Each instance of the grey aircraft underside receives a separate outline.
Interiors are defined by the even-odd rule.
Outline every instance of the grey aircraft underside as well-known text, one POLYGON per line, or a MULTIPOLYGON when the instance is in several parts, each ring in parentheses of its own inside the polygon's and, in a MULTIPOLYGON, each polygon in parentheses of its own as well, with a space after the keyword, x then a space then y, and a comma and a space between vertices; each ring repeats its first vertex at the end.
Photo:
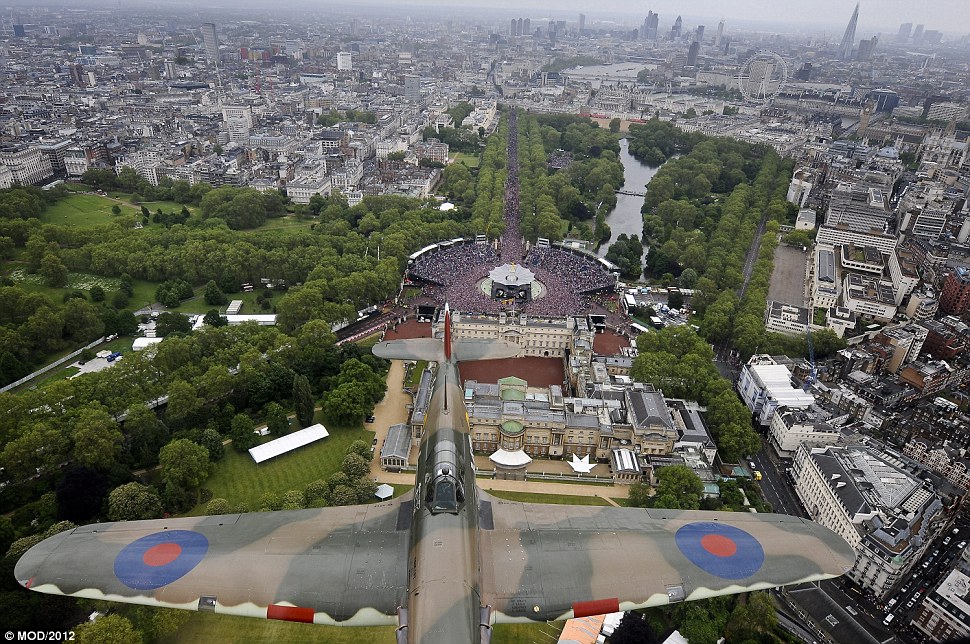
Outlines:
POLYGON ((14 574, 23 586, 40 592, 253 617, 346 626, 396 625, 398 642, 439 643, 490 642, 493 623, 555 620, 659 605, 835 577, 852 568, 856 553, 839 535, 810 521, 785 515, 531 504, 500 500, 477 488, 467 417, 456 362, 516 356, 517 346, 491 341, 451 341, 450 315, 446 306, 445 338, 380 342, 373 353, 390 359, 430 359, 439 365, 420 447, 415 490, 397 499, 369 505, 85 525, 52 537, 31 548, 17 563, 14 574))

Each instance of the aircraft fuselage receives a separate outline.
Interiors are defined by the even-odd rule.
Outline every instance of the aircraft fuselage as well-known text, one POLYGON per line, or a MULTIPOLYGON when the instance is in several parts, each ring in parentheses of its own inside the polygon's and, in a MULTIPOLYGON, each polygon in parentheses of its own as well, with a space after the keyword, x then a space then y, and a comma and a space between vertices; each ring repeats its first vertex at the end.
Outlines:
POLYGON ((411 539, 409 552, 408 617, 408 643, 435 643, 480 642, 481 618, 478 501, 473 458, 468 431, 468 421, 456 365, 449 362, 441 362, 439 368, 419 449, 411 539))

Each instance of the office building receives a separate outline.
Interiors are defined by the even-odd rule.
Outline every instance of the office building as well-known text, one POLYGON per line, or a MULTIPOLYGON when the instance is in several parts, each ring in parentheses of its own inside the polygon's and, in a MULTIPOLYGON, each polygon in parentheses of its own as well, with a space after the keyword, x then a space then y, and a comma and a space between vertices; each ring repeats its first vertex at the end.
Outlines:
POLYGON ((223 106, 223 116, 229 135, 230 141, 242 143, 248 143, 253 124, 252 108, 246 104, 242 106, 223 106))
POLYGON ((585 31, 585 26, 586 18, 585 14, 580 13, 579 16, 579 35, 582 35, 585 31))
POLYGON ((860 41, 858 50, 856 54, 856 60, 862 62, 867 62, 871 60, 873 52, 878 42, 878 36, 874 36, 870 39, 864 39, 860 41))
POLYGON ((696 28, 694 41, 698 43, 702 43, 704 39, 705 29, 705 25, 700 25, 696 28))
POLYGON ((930 484, 923 481, 913 472, 917 465, 907 467, 899 455, 886 453, 873 446, 856 445, 848 447, 810 447, 803 445, 797 449, 792 470, 796 492, 812 520, 837 532, 856 550, 857 560, 846 576, 883 599, 896 584, 909 576, 911 570, 930 547, 944 520, 942 502, 930 484))
POLYGON ((719 21, 719 22, 715 38, 714 43, 715 48, 720 46, 723 40, 724 30, 724 20, 719 21))
POLYGON ((649 11, 643 25, 644 33, 643 35, 646 40, 657 40, 659 20, 659 14, 649 11))
POLYGON ((352 60, 352 52, 337 52, 337 71, 352 71, 353 67, 352 60))
POLYGON ((945 313, 951 315, 963 315, 970 307, 970 268, 963 266, 957 266, 946 277, 941 294, 939 308, 945 313))
POLYGON ((924 24, 917 24, 913 33, 913 44, 918 46, 922 44, 924 32, 924 24))
POLYGON ((742 369, 737 385, 737 389, 743 401, 756 417, 759 424, 765 427, 769 426, 773 415, 779 407, 786 407, 790 409, 806 409, 815 403, 814 396, 795 386, 792 381, 792 374, 787 366, 780 364, 769 355, 754 355, 742 369))
POLYGON ((421 99, 421 80, 419 76, 413 75, 406 75, 404 79, 404 96, 407 101, 412 102, 419 102, 421 99))
POLYGON ((677 40, 681 38, 682 32, 682 20, 681 16, 678 16, 675 21, 670 33, 670 40, 677 40))
POLYGON ((859 8, 859 4, 857 3, 845 31, 839 47, 838 54, 839 59, 845 61, 851 60, 852 51, 858 19, 859 8))
POLYGON ((700 47, 700 41, 693 41, 689 47, 686 65, 690 67, 696 66, 700 47))
POLYGON ((912 23, 902 23, 899 28, 897 36, 897 42, 901 43, 905 43, 909 40, 913 27, 912 23))
POLYGON ((214 62, 218 62, 219 58, 219 45, 217 32, 215 23, 203 23, 201 27, 204 48, 207 59, 214 62))

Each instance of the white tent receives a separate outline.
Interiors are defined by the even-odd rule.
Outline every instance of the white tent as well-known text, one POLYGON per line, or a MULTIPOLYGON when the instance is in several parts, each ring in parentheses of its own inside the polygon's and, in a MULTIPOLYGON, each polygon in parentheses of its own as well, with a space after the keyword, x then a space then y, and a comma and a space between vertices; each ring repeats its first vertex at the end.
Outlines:
POLYGON ((327 437, 329 433, 322 424, 317 424, 255 447, 248 450, 254 461, 258 464, 298 448, 309 444, 327 437))
POLYGON ((572 460, 568 462, 568 463, 576 473, 588 474, 594 468, 596 464, 591 464, 589 461, 589 455, 587 454, 581 459, 574 453, 572 456, 572 460))
POLYGON ((394 488, 387 484, 382 484, 377 487, 375 496, 380 499, 385 500, 392 497, 394 492, 394 488))

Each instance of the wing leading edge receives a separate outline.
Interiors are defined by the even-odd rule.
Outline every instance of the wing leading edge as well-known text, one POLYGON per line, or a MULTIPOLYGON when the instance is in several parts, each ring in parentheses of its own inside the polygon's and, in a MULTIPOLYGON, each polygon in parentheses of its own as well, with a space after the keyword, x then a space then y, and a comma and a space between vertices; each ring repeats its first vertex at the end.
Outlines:
POLYGON ((408 529, 411 514, 409 496, 392 501, 373 505, 87 525, 53 536, 30 549, 17 563, 14 574, 23 586, 42 592, 175 608, 336 625, 396 625, 396 609, 404 603, 406 590, 408 529))
POLYGON ((850 546, 837 534, 812 522, 787 515, 527 504, 504 501, 483 494, 484 512, 492 517, 492 529, 481 530, 482 600, 494 608, 497 622, 566 619, 575 615, 602 613, 692 600, 838 576, 851 569, 856 555, 850 546))

